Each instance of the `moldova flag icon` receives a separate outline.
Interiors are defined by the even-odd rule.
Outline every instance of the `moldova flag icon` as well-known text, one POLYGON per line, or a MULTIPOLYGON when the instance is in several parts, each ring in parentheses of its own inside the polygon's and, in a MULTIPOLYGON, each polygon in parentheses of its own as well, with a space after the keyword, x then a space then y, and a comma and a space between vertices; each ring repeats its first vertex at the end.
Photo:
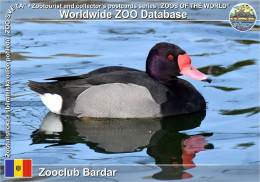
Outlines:
POLYGON ((5 177, 32 177, 32 159, 15 159, 13 160, 5 160, 5 177))

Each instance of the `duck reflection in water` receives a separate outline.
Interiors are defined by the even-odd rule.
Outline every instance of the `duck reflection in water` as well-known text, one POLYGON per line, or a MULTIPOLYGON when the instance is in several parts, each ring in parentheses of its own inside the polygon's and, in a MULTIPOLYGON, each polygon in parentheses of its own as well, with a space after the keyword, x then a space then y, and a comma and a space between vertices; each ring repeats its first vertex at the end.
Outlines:
POLYGON ((212 135, 212 133, 206 133, 194 135, 189 135, 179 132, 181 131, 195 128, 199 126, 206 115, 205 111, 197 113, 163 118, 135 119, 115 119, 79 118, 68 116, 57 115, 50 112, 46 115, 39 129, 33 132, 32 136, 33 144, 46 143, 51 143, 48 147, 59 145, 67 145, 81 143, 85 143, 96 152, 109 154, 110 153, 122 153, 137 152, 144 149, 147 149, 147 154, 155 159, 155 163, 162 169, 162 171, 151 176, 156 179, 177 179, 190 178, 193 176, 184 171, 187 169, 194 168, 195 166, 193 159, 198 152, 214 148, 214 145, 208 143, 206 139, 207 137, 212 135))
POLYGON ((209 149, 213 149, 215 147, 207 142, 206 137, 213 135, 209 133, 194 135, 187 135, 182 133, 172 132, 174 133, 168 132, 158 141, 157 145, 147 148, 147 154, 154 158, 156 163, 162 170, 162 171, 158 173, 153 175, 153 178, 158 179, 183 179, 190 178, 193 176, 184 170, 196 167, 192 159, 196 156, 196 153, 209 149))

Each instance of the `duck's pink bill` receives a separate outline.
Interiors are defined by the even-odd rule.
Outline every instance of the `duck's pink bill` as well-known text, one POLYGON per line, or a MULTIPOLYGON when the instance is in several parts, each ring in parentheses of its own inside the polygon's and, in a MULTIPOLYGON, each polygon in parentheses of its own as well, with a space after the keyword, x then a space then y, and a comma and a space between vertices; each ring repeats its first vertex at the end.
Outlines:
POLYGON ((178 63, 180 70, 180 74, 182 74, 193 79, 201 81, 208 81, 210 84, 211 80, 210 77, 209 77, 206 75, 197 70, 196 68, 191 65, 191 60, 188 54, 183 54, 185 55, 179 55, 178 58, 178 63))

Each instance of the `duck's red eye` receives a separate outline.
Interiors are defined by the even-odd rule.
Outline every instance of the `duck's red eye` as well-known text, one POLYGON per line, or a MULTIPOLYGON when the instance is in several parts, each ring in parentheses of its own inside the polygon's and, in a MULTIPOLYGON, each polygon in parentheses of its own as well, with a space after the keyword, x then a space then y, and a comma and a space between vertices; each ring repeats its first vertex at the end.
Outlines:
POLYGON ((173 55, 168 55, 168 59, 172 60, 174 58, 173 55))

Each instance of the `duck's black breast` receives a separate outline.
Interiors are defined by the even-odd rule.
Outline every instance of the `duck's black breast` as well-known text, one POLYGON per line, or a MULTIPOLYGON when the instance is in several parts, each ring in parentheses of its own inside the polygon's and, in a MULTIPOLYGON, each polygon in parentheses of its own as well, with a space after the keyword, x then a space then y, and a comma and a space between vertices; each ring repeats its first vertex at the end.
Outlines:
POLYGON ((206 103, 204 98, 197 90, 192 84, 185 80, 177 78, 176 78, 167 83, 167 86, 170 90, 170 92, 167 92, 167 101, 161 105, 161 111, 163 115, 174 115, 190 113, 202 111, 206 109, 206 103))

